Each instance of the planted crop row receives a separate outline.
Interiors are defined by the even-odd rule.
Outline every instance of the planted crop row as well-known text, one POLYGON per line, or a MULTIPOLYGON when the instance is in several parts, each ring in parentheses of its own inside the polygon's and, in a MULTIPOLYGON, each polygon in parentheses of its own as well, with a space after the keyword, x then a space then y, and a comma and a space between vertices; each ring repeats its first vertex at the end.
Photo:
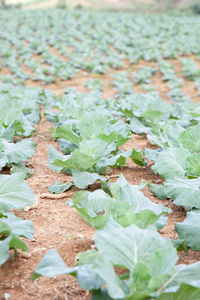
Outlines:
POLYGON ((5 263, 9 256, 9 250, 14 249, 14 255, 17 255, 17 248, 27 252, 28 248, 24 241, 19 237, 32 238, 34 233, 33 226, 33 222, 28 220, 23 220, 15 216, 14 212, 7 212, 13 209, 24 209, 27 205, 31 206, 35 203, 34 193, 25 182, 24 179, 33 176, 33 170, 26 167, 24 163, 35 154, 35 144, 30 138, 35 130, 33 126, 37 124, 40 119, 40 106, 45 100, 46 95, 40 88, 38 89, 19 87, 15 87, 9 84, 3 84, 0 89, 0 104, 1 108, 0 127, 0 170, 3 174, 6 169, 10 170, 11 175, 0 175, 0 266, 5 263))

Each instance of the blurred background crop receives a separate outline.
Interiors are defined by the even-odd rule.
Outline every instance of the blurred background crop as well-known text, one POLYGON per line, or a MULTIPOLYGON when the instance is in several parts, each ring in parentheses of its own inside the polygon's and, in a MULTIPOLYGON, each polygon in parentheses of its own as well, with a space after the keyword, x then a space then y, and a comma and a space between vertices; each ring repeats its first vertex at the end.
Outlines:
POLYGON ((200 0, 0 0, 0 8, 3 9, 17 8, 26 9, 45 9, 58 7, 71 9, 72 8, 76 8, 104 10, 110 10, 114 11, 123 10, 130 10, 139 12, 156 13, 161 13, 166 12, 178 14, 182 13, 193 14, 200 14, 200 0))

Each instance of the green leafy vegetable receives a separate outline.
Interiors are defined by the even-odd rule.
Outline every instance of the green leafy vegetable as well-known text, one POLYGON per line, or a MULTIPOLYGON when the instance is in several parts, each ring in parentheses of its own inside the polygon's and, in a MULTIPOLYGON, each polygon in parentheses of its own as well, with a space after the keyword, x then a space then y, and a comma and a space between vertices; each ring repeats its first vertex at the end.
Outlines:
POLYGON ((29 187, 24 181, 24 177, 23 174, 19 173, 14 173, 16 174, 8 175, 0 175, 0 210, 7 211, 12 209, 15 208, 23 209, 26 205, 32 206, 33 205, 35 201, 33 192, 29 187))
POLYGON ((196 251, 199 251, 200 253, 200 241, 199 243, 200 237, 200 212, 199 210, 195 210, 187 213, 187 217, 184 221, 183 223, 175 223, 175 228, 178 234, 180 239, 184 239, 186 241, 186 245, 196 251))
MULTIPOLYGON (((97 190, 92 193, 88 192, 82 193, 83 192, 78 192, 74 195, 72 199, 67 201, 70 206, 75 208, 86 222, 91 225, 97 229, 103 228, 108 220, 110 215, 120 224, 125 228, 131 224, 135 224, 141 228, 145 228, 156 223, 160 218, 163 215, 171 211, 161 205, 157 205, 151 202, 148 198, 144 197, 143 193, 139 191, 133 186, 129 185, 125 179, 121 175, 118 182, 114 184, 107 184, 107 188, 104 184, 104 189, 108 194, 101 190, 97 190)), ((160 222, 159 226, 160 225, 162 227, 160 222)))
POLYGON ((175 204, 181 206, 188 208, 194 207, 195 208, 200 208, 200 179, 190 179, 174 178, 172 179, 167 179, 164 184, 165 185, 151 185, 150 183, 150 191, 151 191, 160 199, 171 198, 173 199, 175 204))
POLYGON ((33 234, 34 234, 33 225, 32 221, 24 220, 20 219, 22 218, 18 218, 11 212, 7 213, 0 211, 0 254, 0 266, 9 258, 8 250, 13 249, 20 248, 24 251, 28 251, 28 247, 26 245, 19 237, 30 238, 32 238, 33 234))
POLYGON ((199 152, 200 150, 200 124, 198 124, 198 125, 190 127, 189 127, 184 131, 180 134, 179 138, 179 142, 181 143, 183 147, 188 149, 191 152, 199 152))
POLYGON ((166 179, 175 177, 184 178, 186 177, 186 169, 187 167, 186 160, 190 155, 190 154, 187 150, 179 148, 168 148, 170 149, 165 149, 161 152, 156 153, 155 165, 152 166, 152 170, 156 173, 159 173, 162 177, 166 179))
POLYGON ((27 160, 34 155, 35 151, 35 143, 27 139, 15 144, 14 143, 10 143, 5 140, 1 139, 0 145, 2 153, 3 154, 0 153, 1 157, 2 155, 1 164, 1 168, 5 166, 7 162, 9 164, 15 163, 17 164, 27 160))
POLYGON ((63 184, 59 182, 57 182, 52 186, 48 187, 48 190, 52 193, 54 193, 59 194, 69 189, 73 184, 70 182, 63 184))

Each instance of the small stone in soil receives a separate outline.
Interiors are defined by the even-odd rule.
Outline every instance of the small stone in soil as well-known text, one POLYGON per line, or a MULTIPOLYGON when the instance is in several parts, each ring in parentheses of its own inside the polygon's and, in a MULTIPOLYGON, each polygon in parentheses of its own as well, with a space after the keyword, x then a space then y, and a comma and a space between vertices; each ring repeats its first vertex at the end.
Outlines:
POLYGON ((161 184, 162 182, 162 180, 161 179, 157 179, 157 180, 152 181, 157 184, 161 184))

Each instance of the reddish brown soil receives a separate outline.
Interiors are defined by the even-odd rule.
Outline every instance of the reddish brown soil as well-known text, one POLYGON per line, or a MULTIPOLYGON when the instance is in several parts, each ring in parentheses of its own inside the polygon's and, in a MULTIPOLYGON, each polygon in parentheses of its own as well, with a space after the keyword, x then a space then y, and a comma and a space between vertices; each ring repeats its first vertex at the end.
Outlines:
MULTIPOLYGON (((10 253, 10 259, 0 268, 0 299, 5 299, 3 295, 7 293, 12 296, 8 299, 19 300, 40 299, 47 300, 49 299, 60 300, 64 299, 75 300, 91 299, 89 291, 83 291, 77 284, 75 279, 70 276, 58 276, 52 279, 40 277, 33 283, 30 278, 34 270, 41 260, 44 255, 49 249, 56 248, 68 266, 72 267, 74 264, 74 259, 77 253, 89 250, 93 244, 93 237, 95 230, 87 225, 82 219, 76 211, 65 204, 68 199, 79 189, 73 188, 66 192, 66 198, 55 200, 39 197, 43 193, 48 193, 48 186, 52 186, 56 181, 65 182, 72 181, 71 177, 63 174, 53 172, 48 166, 48 147, 51 145, 58 149, 58 143, 50 138, 49 129, 53 126, 42 117, 41 121, 37 125, 33 140, 37 143, 35 155, 28 162, 29 167, 34 169, 34 175, 26 181, 33 190, 35 195, 40 198, 38 206, 34 209, 27 211, 15 211, 17 216, 33 221, 35 230, 34 239, 27 241, 29 249, 27 257, 21 254, 17 258, 13 259, 13 252, 10 253)), ((115 175, 122 173, 130 184, 137 184, 151 180, 154 183, 161 183, 163 179, 159 176, 154 174, 151 168, 151 163, 146 167, 140 167, 129 161, 128 166, 121 170, 116 169, 113 173, 115 175)), ((146 196, 155 203, 161 203, 172 209, 172 213, 168 215, 168 226, 166 226, 160 231, 161 235, 171 238, 178 238, 174 228, 174 222, 182 222, 185 217, 185 211, 175 206, 172 201, 168 200, 163 201, 159 200, 145 187, 143 191, 146 196)), ((148 63, 141 60, 136 66, 126 62, 121 70, 110 69, 107 75, 101 75, 89 74, 89 77, 98 78, 103 81, 103 98, 113 97, 115 93, 111 83, 112 79, 109 74, 117 73, 126 70, 131 75, 141 67, 147 65, 154 66, 154 63, 148 63)), ((76 87, 83 92, 89 91, 84 85, 89 78, 82 75, 81 70, 74 79, 66 81, 57 80, 55 84, 44 86, 53 90, 62 97, 63 89, 68 86, 76 87)), ((128 150, 134 147, 138 149, 152 146, 145 136, 133 135, 133 140, 126 143, 123 147, 124 150, 128 150)), ((152 85, 157 87, 163 100, 169 100, 167 94, 169 91, 167 84, 162 81, 162 75, 158 72, 153 76, 152 85)), ((190 250, 188 254, 181 252, 179 262, 189 264, 200 260, 200 253, 190 250)), ((194 88, 194 83, 184 80, 184 90, 195 102, 199 102, 198 92, 194 88)), ((181 66, 177 60, 169 60, 175 66, 178 77, 183 77, 181 66)), ((144 92, 140 85, 133 83, 134 92, 144 92)), ((38 86, 39 82, 32 82, 28 79, 25 85, 38 86)), ((88 190, 93 190, 100 188, 100 184, 97 183, 88 190)), ((1 74, 5 71, 8 75, 8 70, 2 69, 1 74)), ((116 181, 116 178, 111 178, 112 181, 116 181)))

